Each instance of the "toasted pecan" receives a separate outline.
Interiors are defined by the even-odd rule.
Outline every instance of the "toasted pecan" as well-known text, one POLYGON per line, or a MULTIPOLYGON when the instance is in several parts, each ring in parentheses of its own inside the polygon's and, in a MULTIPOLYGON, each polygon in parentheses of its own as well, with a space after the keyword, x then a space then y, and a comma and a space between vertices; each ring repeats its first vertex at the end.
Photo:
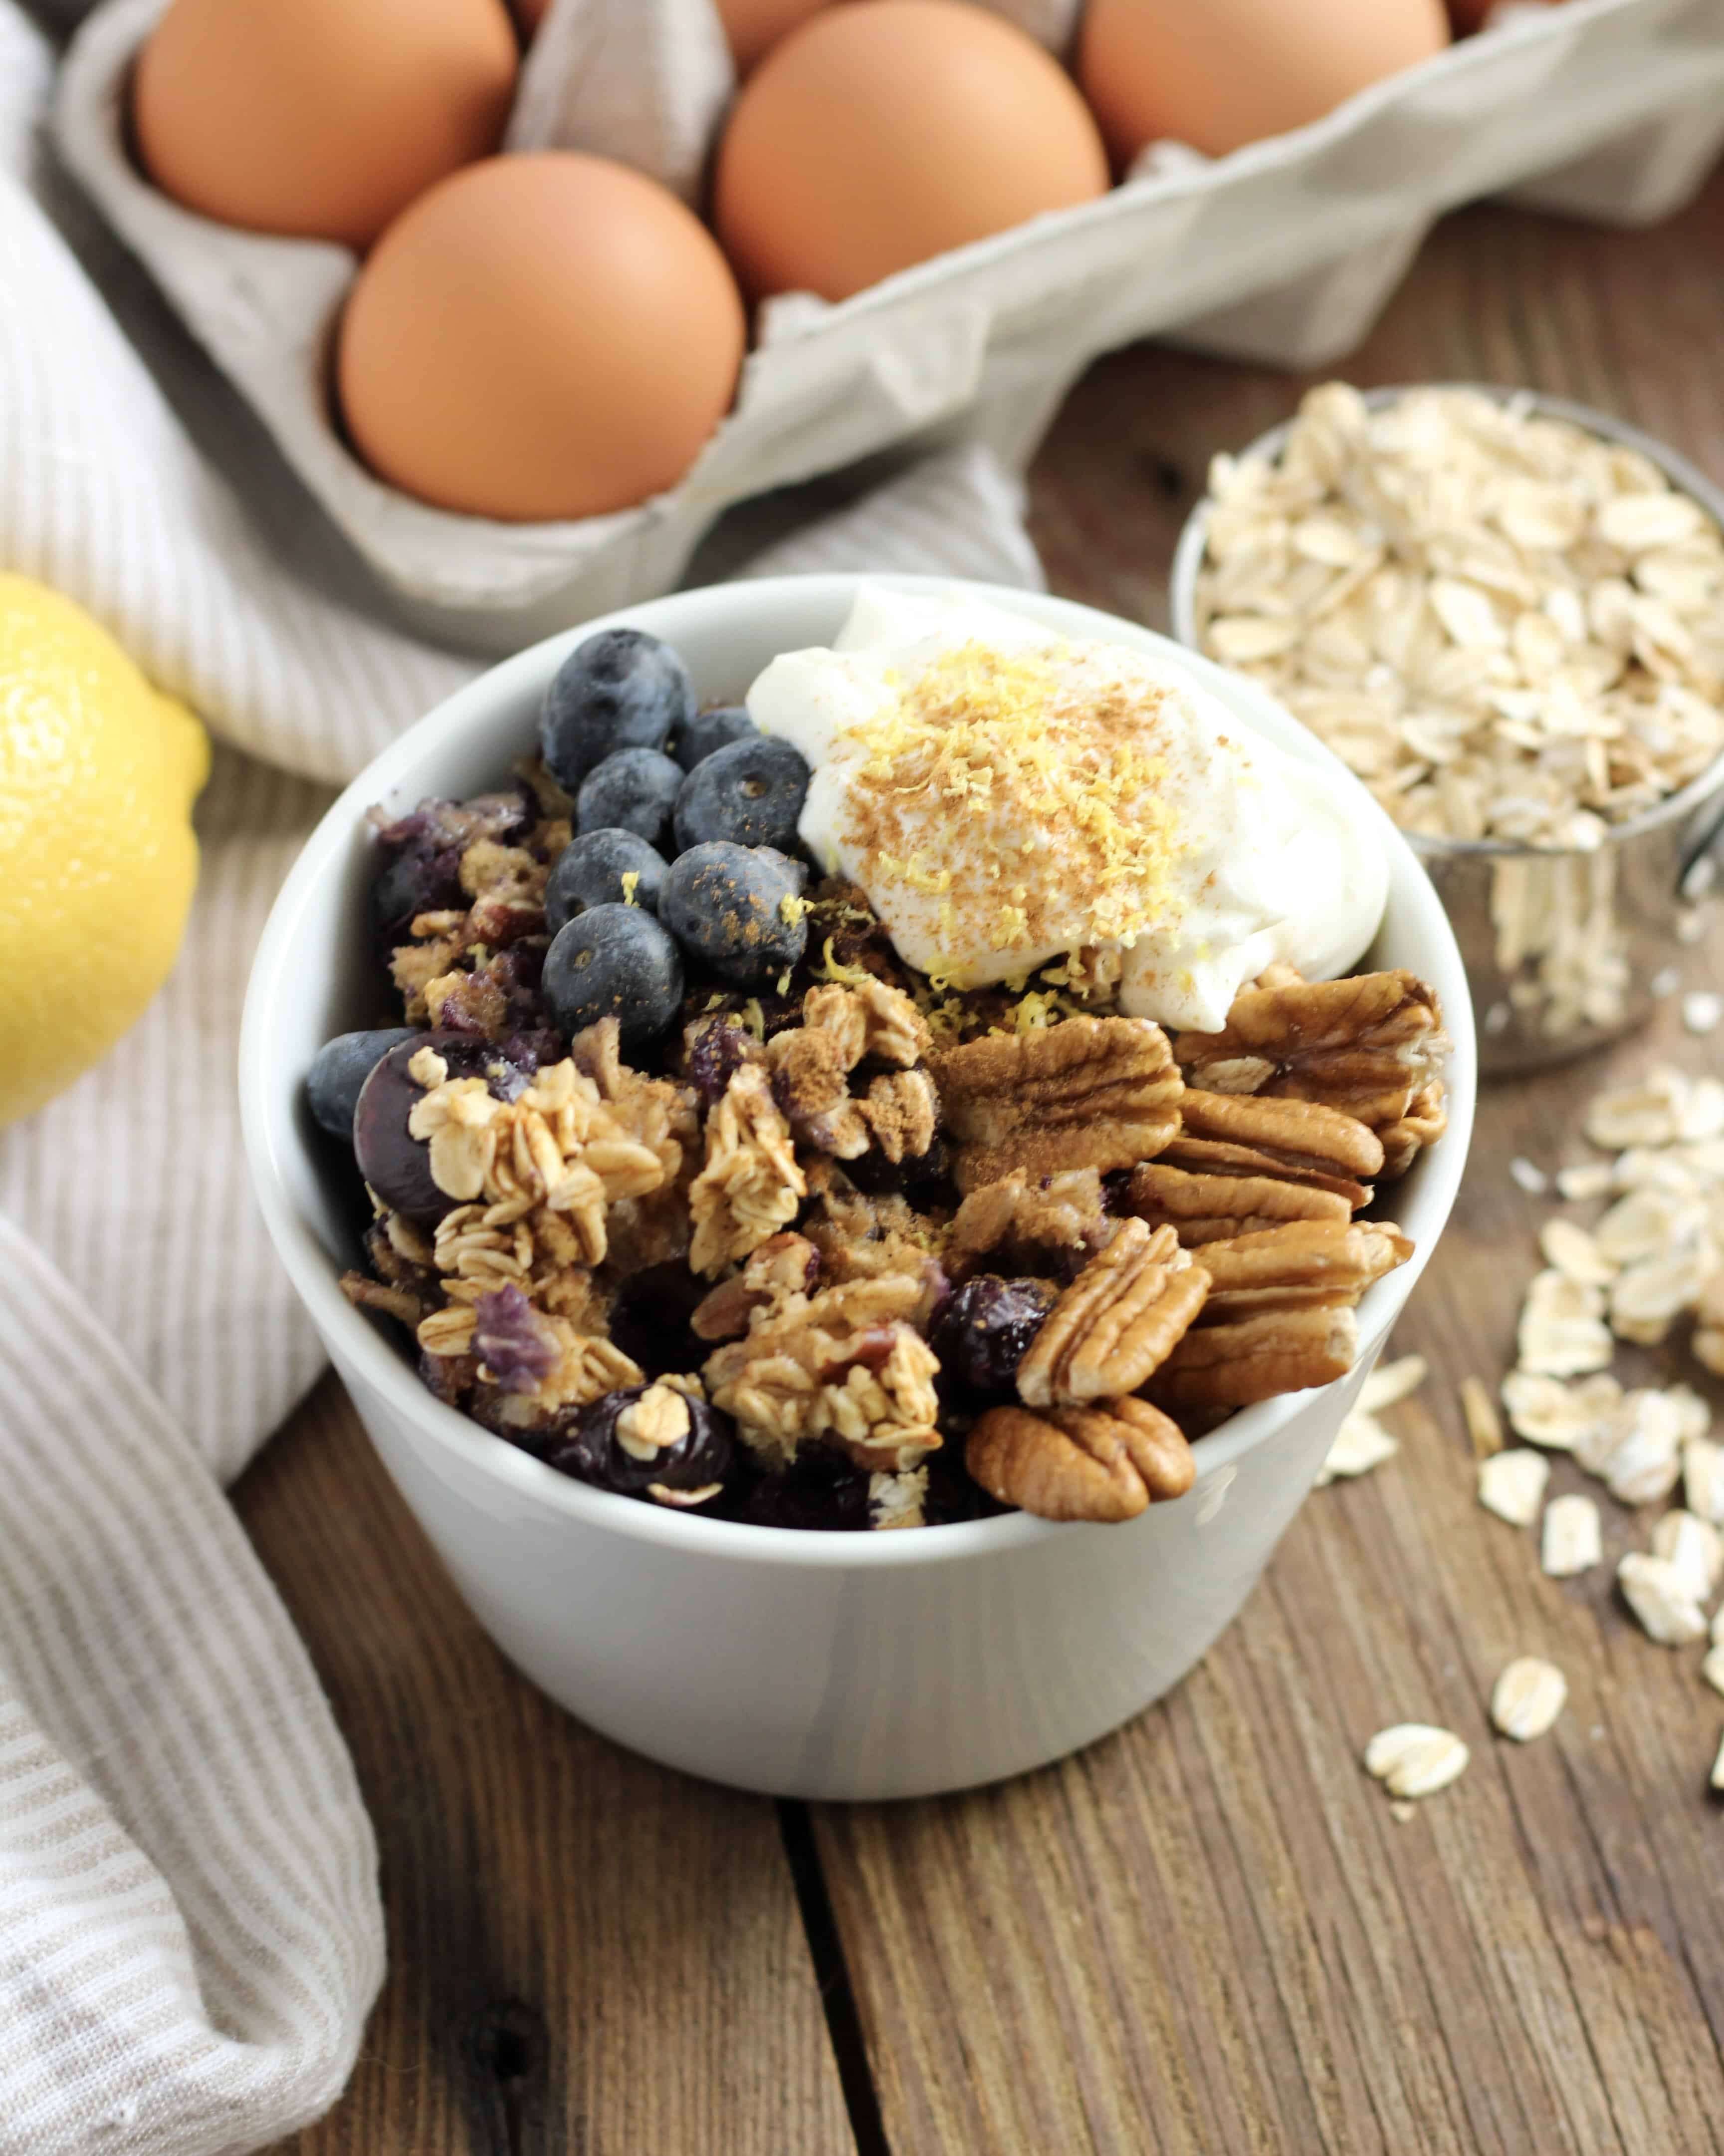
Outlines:
POLYGON ((1019 1034, 989 1034, 931 1058, 949 1127, 958 1142, 953 1168, 959 1189, 966 1194, 1022 1168, 1032 1181, 1066 1169, 1091 1168, 1104 1173, 1154 1158, 1177 1132, 1182 1082, 1165 1034, 1152 1020, 1080 1017, 1049 1028, 1019 1034))
POLYGON ((1355 1116, 1318 1102, 1278 1097, 1218 1093, 1188 1088, 1180 1100, 1181 1128, 1160 1157, 1162 1162, 1200 1173, 1239 1175, 1267 1175, 1332 1192, 1356 1209, 1370 1201, 1372 1179, 1383 1169, 1384 1148, 1378 1137, 1355 1116))
POLYGON ((965 1465, 973 1479, 998 1500, 1050 1520, 1113 1523, 1136 1517, 1151 1504, 1182 1496, 1194 1480, 1195 1468, 1189 1445, 1172 1421, 1147 1402, 1126 1397, 1098 1406, 1057 1408, 1041 1414, 1010 1406, 991 1409, 977 1419, 966 1442, 965 1465))
POLYGON ((1211 1290, 1202 1314, 1204 1323, 1225 1323, 1257 1311, 1296 1308, 1322 1303, 1355 1303, 1370 1286, 1411 1257, 1414 1245, 1393 1223, 1309 1221, 1205 1245, 1200 1263, 1211 1279, 1211 1290))
POLYGON ((1393 1132, 1393 1145, 1385 1144, 1385 1175, 1405 1172, 1422 1142, 1417 1127, 1441 1114, 1441 1065, 1449 1047, 1436 993, 1410 973, 1399 969, 1315 983, 1303 982, 1245 989, 1234 999, 1224 1030, 1217 1034, 1181 1034, 1174 1051, 1189 1084, 1213 1092, 1276 1096, 1319 1102, 1345 1111, 1378 1132, 1393 1132))
POLYGON ((1202 1306, 1208 1287, 1208 1276, 1180 1246, 1171 1228, 1151 1230, 1140 1220, 1128 1219, 1055 1303, 1018 1369, 1019 1397, 1030 1407, 1079 1404, 1136 1391, 1160 1366, 1202 1306))
POLYGON ((1193 1328, 1183 1336, 1154 1380, 1154 1398, 1166 1407, 1181 1409, 1238 1407, 1331 1382, 1351 1369, 1357 1353, 1357 1328, 1351 1306, 1321 1303, 1306 1308, 1261 1311, 1230 1322, 1193 1328))
POLYGON ((1198 1173, 1156 1160, 1136 1168, 1126 1188, 1126 1204, 1130 1212, 1153 1225, 1172 1225, 1183 1245, 1193 1248, 1301 1220, 1347 1223, 1352 1210, 1344 1195, 1277 1177, 1224 1173, 1198 1173))

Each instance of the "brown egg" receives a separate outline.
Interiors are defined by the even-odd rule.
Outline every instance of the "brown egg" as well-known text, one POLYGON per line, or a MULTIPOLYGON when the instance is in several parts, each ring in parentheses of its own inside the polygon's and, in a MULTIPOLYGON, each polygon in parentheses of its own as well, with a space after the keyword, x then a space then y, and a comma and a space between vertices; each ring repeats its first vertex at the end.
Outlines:
POLYGON ((448 172, 495 151, 502 136, 518 65, 519 44, 501 0, 174 0, 142 50, 135 72, 132 108, 138 150, 151 179, 184 206, 232 225, 279 234, 326 238, 363 249, 405 204, 448 172))
POLYGON ((772 49, 739 94, 717 156, 713 209, 719 234, 746 287, 757 295, 803 289, 836 301, 903 268, 1050 210, 1098 197, 1109 184, 1106 157, 1094 124, 1068 76, 1042 48, 1003 18, 959 0, 855 0, 818 15, 772 49))
POLYGON ((1367 85, 1432 55, 1449 41, 1441 0, 1090 0, 1080 35, 1076 72, 1117 164, 1123 169, 1149 141, 1171 137, 1213 157, 1314 121, 1367 85))
POLYGON ((410 495, 451 511, 508 521, 572 520, 630 507, 680 480, 731 403, 746 342, 743 304, 726 264, 705 227, 668 190, 626 167, 584 154, 560 151, 492 158, 450 177, 413 204, 384 235, 357 278, 339 328, 336 369, 341 409, 357 451, 378 475, 410 495))
POLYGON ((769 49, 813 14, 834 3, 836 0, 716 0, 738 74, 747 74, 769 49))

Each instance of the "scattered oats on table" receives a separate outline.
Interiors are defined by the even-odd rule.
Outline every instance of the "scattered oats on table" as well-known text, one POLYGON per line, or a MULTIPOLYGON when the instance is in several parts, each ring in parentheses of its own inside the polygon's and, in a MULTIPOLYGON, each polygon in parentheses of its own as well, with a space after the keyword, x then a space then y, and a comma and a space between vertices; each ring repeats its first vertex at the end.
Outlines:
POLYGON ((1567 1493, 1552 1499, 1545 1510, 1542 1530, 1541 1567, 1547 1577, 1573 1578, 1601 1563, 1603 1553, 1600 1517, 1596 1502, 1583 1493, 1567 1493))
POLYGON ((1617 1577, 1625 1600, 1648 1636, 1659 1645, 1684 1645, 1706 1635, 1707 1627, 1706 1617, 1685 1573, 1666 1558, 1630 1551, 1619 1560, 1617 1577))
POLYGON ((1468 1765, 1470 1753, 1464 1742, 1452 1732, 1434 1726, 1408 1723, 1386 1727, 1370 1738, 1362 1758, 1367 1773, 1383 1783, 1392 1797, 1404 1799, 1418 1799, 1436 1793, 1456 1779, 1468 1765))
POLYGON ((1495 1453, 1480 1460, 1478 1470, 1478 1495, 1481 1504, 1501 1518, 1516 1527, 1530 1527, 1538 1517, 1550 1472, 1549 1462, 1539 1454, 1523 1448, 1495 1453))
POLYGON ((1530 1656, 1512 1660, 1502 1671, 1493 1690, 1490 1707, 1491 1722, 1501 1733, 1519 1743, 1527 1743, 1547 1732, 1557 1719, 1567 1700, 1568 1686, 1562 1671, 1548 1661, 1530 1656))
POLYGON ((1481 1461, 1503 1450, 1504 1437, 1500 1418, 1487 1388, 1479 1378, 1470 1375, 1462 1380, 1458 1394, 1474 1456, 1481 1461))
POLYGON ((1703 1604, 1711 1601, 1724 1573, 1724 1540, 1715 1526, 1680 1507, 1665 1513, 1655 1523, 1651 1537, 1652 1554, 1669 1563, 1684 1578, 1695 1599, 1703 1604))

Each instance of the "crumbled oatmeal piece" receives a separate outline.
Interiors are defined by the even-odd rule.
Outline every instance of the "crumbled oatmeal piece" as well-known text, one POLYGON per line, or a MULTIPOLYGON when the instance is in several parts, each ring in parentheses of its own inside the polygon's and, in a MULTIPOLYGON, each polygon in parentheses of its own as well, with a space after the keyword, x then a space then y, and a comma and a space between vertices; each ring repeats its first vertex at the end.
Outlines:
POLYGON ((1652 1554, 1671 1563, 1688 1583, 1696 1599, 1704 1604, 1711 1601, 1724 1571, 1724 1541, 1713 1524, 1678 1507, 1664 1514, 1655 1524, 1651 1537, 1652 1554))
POLYGON ((1482 1461, 1503 1450, 1504 1437, 1500 1418, 1487 1388, 1476 1376, 1470 1375, 1461 1382, 1458 1394, 1474 1458, 1482 1461))
POLYGON ((1398 1452, 1398 1441, 1369 1410, 1356 1409, 1343 1419, 1329 1450, 1318 1471, 1314 1486, 1321 1487, 1337 1479, 1352 1479, 1371 1471, 1398 1452))
POLYGON ((1549 1463, 1542 1455, 1524 1448, 1497 1452, 1480 1460, 1478 1467, 1478 1495, 1481 1505, 1509 1523, 1519 1527, 1531 1526, 1539 1516, 1550 1471, 1549 1463))
POLYGON ((957 1209, 945 1254, 947 1266, 956 1276, 968 1272, 985 1258, 990 1270, 1039 1274, 1062 1262, 1085 1262, 1109 1242, 1120 1224, 1108 1212, 1100 1175, 1092 1168, 1065 1171, 1032 1183, 1020 1168, 1003 1178, 973 1189, 957 1209))
POLYGON ((1518 1743, 1527 1743, 1547 1733, 1557 1720, 1567 1701, 1568 1686, 1562 1671, 1549 1661, 1536 1656, 1523 1656, 1510 1661, 1500 1674, 1491 1696, 1490 1710, 1491 1722, 1501 1733, 1518 1743))
POLYGON ((1365 1748, 1363 1762, 1367 1772, 1383 1783, 1392 1795, 1404 1799, 1414 1799, 1436 1793, 1459 1778, 1469 1763, 1470 1752, 1464 1742, 1452 1732, 1434 1726, 1408 1723, 1393 1726, 1376 1733, 1365 1748))
POLYGON ((747 1255, 792 1222, 808 1189, 803 1172, 795 1158, 789 1126, 773 1099, 769 1079, 757 1065, 746 1063, 736 1070, 706 1123, 706 1163, 690 1188, 689 1202, 693 1227, 689 1262, 695 1271, 710 1278, 747 1255))
POLYGON ((1603 1553, 1600 1517, 1596 1502, 1583 1494, 1568 1493, 1552 1499, 1546 1508, 1542 1528, 1541 1568, 1547 1577, 1560 1578, 1573 1577, 1601 1563, 1603 1553))
POLYGON ((787 1465, 803 1441, 823 1441, 845 1452, 859 1465, 878 1471, 911 1471, 942 1443, 936 1426, 939 1404, 932 1385, 938 1360, 908 1321, 924 1295, 923 1281, 908 1274, 837 1284, 813 1294, 792 1291, 756 1313, 746 1336, 717 1348, 703 1369, 712 1404, 735 1417, 743 1440, 771 1464, 787 1465))
POLYGON ((1537 1273, 1526 1291, 1520 1318, 1518 1337, 1520 1368, 1536 1375, 1565 1378, 1605 1369, 1614 1353, 1610 1332, 1604 1322, 1605 1298, 1600 1289, 1553 1269, 1537 1273))
POLYGON ((1364 1378, 1358 1397, 1358 1409, 1369 1414, 1379 1413, 1409 1396, 1423 1384, 1429 1373, 1424 1357, 1413 1353, 1377 1365, 1364 1378))
POLYGON ((1624 1599, 1649 1638, 1664 1645, 1684 1645, 1706 1635, 1706 1620, 1686 1576, 1667 1559, 1632 1551, 1619 1559, 1617 1577, 1624 1599))

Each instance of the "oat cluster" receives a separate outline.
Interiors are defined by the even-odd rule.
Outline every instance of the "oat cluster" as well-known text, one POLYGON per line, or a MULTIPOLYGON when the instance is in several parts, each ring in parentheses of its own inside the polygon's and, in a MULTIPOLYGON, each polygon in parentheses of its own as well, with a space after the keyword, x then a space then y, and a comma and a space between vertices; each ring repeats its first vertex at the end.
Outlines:
POLYGON ((1202 649, 1262 681, 1352 767, 1404 829, 1465 840, 1499 839, 1537 848, 1595 850, 1610 830, 1695 778, 1724 748, 1724 536, 1708 513, 1644 455, 1514 400, 1464 390, 1415 389, 1373 411, 1351 387, 1331 383, 1306 395, 1279 458, 1218 456, 1195 603, 1202 649))

